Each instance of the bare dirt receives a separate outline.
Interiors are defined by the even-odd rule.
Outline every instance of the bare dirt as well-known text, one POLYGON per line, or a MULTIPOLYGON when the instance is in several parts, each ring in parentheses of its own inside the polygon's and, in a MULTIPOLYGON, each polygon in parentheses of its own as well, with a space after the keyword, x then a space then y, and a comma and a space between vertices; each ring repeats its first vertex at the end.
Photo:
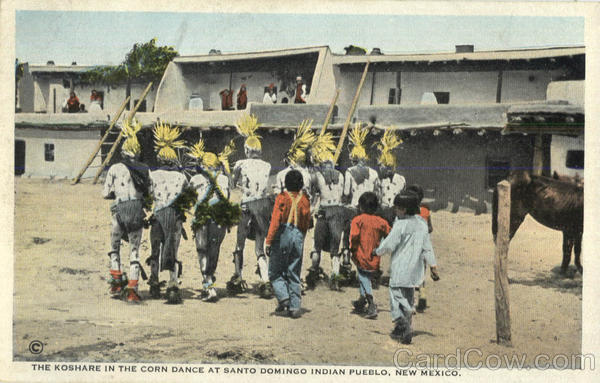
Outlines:
MULTIPOLYGON (((493 256, 490 214, 475 216, 469 209, 453 215, 445 210, 433 213, 433 242, 441 279, 435 283, 428 279, 428 309, 413 319, 415 335, 412 346, 404 346, 389 337, 392 328, 387 288, 383 286, 374 292, 379 306, 378 320, 368 320, 351 313, 350 300, 357 298, 358 290, 347 286, 343 292, 330 291, 325 285, 307 292, 302 301, 304 316, 296 320, 271 315, 276 301, 260 299, 253 291, 234 297, 226 296, 225 283, 233 273, 232 252, 235 245, 235 230, 227 234, 223 244, 217 272, 220 300, 214 304, 200 301, 201 278, 193 240, 182 241, 179 256, 184 265, 183 283, 184 303, 176 306, 166 305, 163 300, 145 300, 141 305, 132 305, 110 298, 108 293, 109 203, 101 198, 101 186, 85 183, 72 186, 68 182, 22 179, 17 177, 15 189, 15 263, 13 343, 14 360, 126 362, 205 362, 370 365, 393 366, 396 349, 407 348, 413 354, 403 353, 401 358, 414 360, 421 354, 456 354, 458 350, 479 349, 471 354, 471 365, 491 354, 505 355, 526 354, 526 363, 531 365, 536 355, 577 354, 581 352, 581 276, 560 277, 556 272, 561 261, 561 233, 544 227, 528 217, 511 243, 509 256, 510 300, 513 348, 495 345, 495 322, 493 256), (31 354, 27 347, 35 339, 45 345, 40 355, 31 354)), ((258 282, 252 242, 248 242, 245 254, 245 278, 251 287, 258 282)), ((310 231, 305 242, 303 270, 308 269, 312 235, 310 231)), ((150 253, 147 230, 142 243, 142 262, 150 253)), ((328 274, 330 269, 329 256, 324 254, 322 265, 328 274)), ((128 246, 124 245, 121 260, 128 264, 128 246)), ((142 297, 148 297, 148 284, 141 282, 142 297)))

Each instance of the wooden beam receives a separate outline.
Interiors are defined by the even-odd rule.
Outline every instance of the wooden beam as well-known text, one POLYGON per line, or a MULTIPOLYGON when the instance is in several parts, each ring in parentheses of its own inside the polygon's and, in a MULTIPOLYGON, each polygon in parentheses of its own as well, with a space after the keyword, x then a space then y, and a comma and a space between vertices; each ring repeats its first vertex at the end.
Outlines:
POLYGON ((128 96, 124 101, 120 107, 117 113, 113 118, 109 126, 104 135, 95 148, 93 152, 81 170, 76 177, 72 180, 72 185, 77 184, 87 169, 91 164, 97 155, 98 151, 100 151, 102 145, 110 134, 110 132, 120 117, 124 110, 127 104, 129 103, 130 97, 128 96))
POLYGON ((497 343, 508 347, 512 347, 509 294, 509 285, 507 273, 507 260, 509 244, 510 211, 511 207, 510 184, 506 179, 497 184, 498 200, 497 222, 498 224, 497 229, 494 257, 494 274, 495 280, 494 286, 495 306, 497 343))
POLYGON ((320 136, 324 134, 330 121, 332 117, 333 111, 338 98, 339 97, 340 89, 336 89, 336 92, 333 99, 331 103, 324 123, 322 129, 321 127, 320 136))
MULTIPOLYGON (((110 162, 119 144, 123 137, 122 130, 121 130, 109 152, 105 160, 100 167, 93 180, 93 184, 96 184, 100 176, 104 169, 110 162)), ((151 88, 153 83, 151 81, 140 97, 140 98, 134 108, 125 119, 129 124, 137 111, 145 99, 151 88)))
POLYGON ((498 71, 497 82, 496 102, 497 103, 501 103, 502 84, 503 80, 503 71, 501 70, 498 71))
POLYGON ((334 165, 339 158, 347 132, 349 126, 351 122, 355 109, 357 105, 361 90, 364 84, 367 75, 370 62, 367 61, 361 78, 358 86, 352 103, 345 123, 341 134, 340 139, 334 157, 334 165))

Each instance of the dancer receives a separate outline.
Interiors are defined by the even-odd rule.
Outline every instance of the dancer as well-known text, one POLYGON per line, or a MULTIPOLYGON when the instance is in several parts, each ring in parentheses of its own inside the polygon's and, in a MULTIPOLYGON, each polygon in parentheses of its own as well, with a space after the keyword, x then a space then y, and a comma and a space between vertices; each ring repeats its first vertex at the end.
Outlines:
POLYGON ((122 127, 122 133, 125 138, 121 151, 123 159, 109 168, 103 188, 103 198, 115 200, 111 205, 112 220, 111 227, 111 250, 108 254, 110 258, 110 294, 114 296, 121 296, 129 302, 139 302, 138 284, 141 269, 145 280, 145 274, 139 262, 140 257, 139 250, 142 237, 144 216, 144 202, 148 195, 150 184, 149 174, 146 165, 138 161, 141 153, 141 148, 136 134, 141 130, 141 124, 136 121, 132 124, 125 120, 122 127), (129 270, 129 281, 121 269, 120 247, 122 239, 130 243, 129 270))
POLYGON ((254 115, 244 115, 236 126, 237 130, 245 139, 244 147, 246 159, 238 160, 233 167, 233 185, 238 187, 242 190, 241 205, 242 212, 237 232, 236 248, 234 254, 235 273, 227 285, 229 292, 234 294, 244 292, 246 285, 242 277, 243 263, 243 256, 246 239, 253 239, 255 243, 255 252, 257 259, 257 272, 260 278, 259 289, 261 296, 268 298, 272 296, 272 289, 268 277, 268 266, 264 248, 264 241, 267 234, 273 203, 269 196, 268 187, 271 164, 261 159, 262 149, 260 138, 257 134, 257 130, 260 126, 257 119, 254 115))
POLYGON ((277 195, 285 190, 285 178, 287 173, 291 170, 297 170, 302 174, 303 180, 303 189, 309 198, 312 196, 312 188, 313 186, 312 177, 306 166, 307 161, 306 154, 307 149, 313 144, 316 138, 312 128, 312 120, 303 120, 297 129, 292 143, 288 151, 284 160, 287 166, 277 174, 273 192, 277 195))
POLYGON ((406 182, 404 177, 396 172, 396 159, 393 150, 401 144, 402 140, 398 138, 394 131, 389 128, 383 134, 380 142, 377 146, 380 152, 378 160, 379 168, 380 196, 381 204, 380 215, 387 220, 391 227, 396 217, 393 203, 395 196, 399 194, 405 188, 406 182))
POLYGON ((339 290, 340 274, 340 260, 339 249, 346 216, 346 210, 342 202, 342 197, 344 185, 344 175, 334 167, 334 152, 336 148, 331 133, 325 133, 318 137, 309 150, 311 161, 315 167, 315 199, 319 201, 319 207, 316 215, 317 219, 315 224, 313 248, 311 255, 312 264, 306 277, 307 288, 313 289, 320 279, 324 279, 324 272, 320 266, 321 252, 326 251, 330 253, 332 270, 329 278, 330 288, 334 290, 339 290))
POLYGON ((229 202, 229 172, 228 157, 235 151, 233 141, 229 143, 219 155, 204 150, 204 143, 201 138, 191 149, 188 155, 196 160, 196 169, 198 173, 190 179, 190 185, 196 190, 198 198, 195 204, 194 218, 192 224, 198 258, 203 279, 203 300, 213 302, 218 298, 215 286, 215 273, 217 266, 221 244, 225 236, 226 230, 239 222, 241 212, 239 205, 229 202))
POLYGON ((185 211, 189 209, 196 200, 197 196, 194 190, 189 188, 187 179, 178 166, 178 158, 175 150, 184 147, 184 141, 178 139, 181 133, 177 127, 172 128, 167 124, 158 122, 154 129, 155 147, 160 165, 159 169, 151 172, 151 191, 154 202, 153 216, 149 219, 152 224, 150 235, 152 252, 151 257, 146 261, 151 265, 150 290, 152 298, 160 298, 159 272, 163 270, 170 270, 170 277, 166 292, 167 303, 172 304, 182 303, 182 295, 178 286, 182 263, 178 261, 177 254, 182 233, 182 225, 185 220, 185 211))
POLYGON ((376 171, 366 165, 368 158, 364 144, 369 130, 363 129, 360 123, 357 123, 351 131, 349 135, 349 139, 351 148, 350 153, 350 159, 352 166, 346 170, 344 178, 344 190, 343 197, 346 203, 347 215, 342 241, 345 247, 343 251, 343 261, 341 269, 342 278, 346 284, 355 279, 354 273, 352 272, 350 262, 350 251, 348 247, 349 241, 350 224, 352 219, 358 214, 358 201, 361 195, 366 192, 373 192, 378 196, 380 186, 378 176, 376 171))

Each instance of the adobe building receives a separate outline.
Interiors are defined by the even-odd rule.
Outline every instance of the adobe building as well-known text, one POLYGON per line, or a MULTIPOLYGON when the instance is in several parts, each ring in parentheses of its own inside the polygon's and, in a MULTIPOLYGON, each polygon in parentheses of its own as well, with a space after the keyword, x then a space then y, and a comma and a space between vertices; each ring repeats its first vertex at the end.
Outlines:
MULTIPOLYGON (((372 145, 386 128, 396 129, 405 142, 398 150, 399 171, 409 182, 421 184, 439 208, 450 202, 472 206, 481 212, 491 197, 491 188, 513 168, 532 168, 537 138, 541 139, 542 165, 545 174, 555 171, 567 175, 582 174, 584 115, 585 48, 579 47, 494 51, 475 51, 472 46, 459 46, 451 53, 388 55, 375 49, 371 54, 333 54, 327 46, 257 52, 201 55, 176 57, 168 66, 160 83, 147 101, 154 108, 136 114, 147 132, 143 145, 145 161, 153 162, 151 127, 158 120, 185 127, 185 138, 192 141, 202 135, 210 150, 218 150, 232 138, 236 137, 235 124, 244 113, 256 114, 261 124, 265 159, 271 163, 274 173, 284 166, 282 159, 292 140, 294 128, 304 119, 312 119, 314 129, 322 126, 337 88, 340 92, 329 129, 339 136, 367 62, 369 66, 351 122, 363 122, 371 128, 367 143, 371 149, 371 165, 375 166, 376 152, 372 145), (247 104, 238 109, 237 96, 243 83, 246 89, 247 104), (265 93, 271 84, 277 103, 263 103, 265 93), (294 103, 299 77, 305 103, 294 103)), ((84 163, 115 112, 102 116, 73 117, 65 113, 61 119, 27 113, 16 114, 16 139, 24 142, 24 174, 73 177, 84 163), (80 153, 69 153, 69 166, 60 169, 41 162, 31 163, 30 158, 40 158, 47 144, 54 140, 83 140, 80 153)), ((338 165, 344 169, 348 164, 346 142, 338 165)), ((60 158, 62 149, 55 144, 55 158, 60 158)), ((244 155, 240 149, 231 160, 244 155)), ((113 105, 121 104, 124 94, 113 105)))

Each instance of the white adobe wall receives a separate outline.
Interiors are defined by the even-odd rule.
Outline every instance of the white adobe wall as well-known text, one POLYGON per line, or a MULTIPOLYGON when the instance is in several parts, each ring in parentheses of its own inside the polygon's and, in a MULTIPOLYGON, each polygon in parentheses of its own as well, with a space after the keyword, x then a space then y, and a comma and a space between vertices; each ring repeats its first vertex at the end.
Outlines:
MULTIPOLYGON (((498 77, 498 71, 488 72, 401 72, 400 77, 402 91, 401 98, 401 105, 418 105, 425 92, 450 92, 449 104, 495 103, 498 77)), ((536 70, 532 71, 505 71, 503 74, 501 102, 505 103, 526 101, 545 100, 547 88, 552 78, 558 77, 563 71, 553 71, 536 70), (529 81, 529 76, 533 76, 533 81, 529 81)), ((335 73, 338 85, 342 90, 339 103, 346 112, 351 103, 363 72, 343 72, 336 68, 335 73)), ((376 72, 373 105, 383 105, 388 103, 389 88, 396 88, 396 72, 376 72)), ((366 106, 370 104, 373 73, 369 72, 360 95, 358 106, 366 106)))
MULTIPOLYGON (((89 157, 100 139, 100 134, 99 130, 79 131, 58 131, 27 128, 15 128, 15 140, 25 140, 25 171, 24 176, 38 177, 74 178, 89 157), (45 161, 45 143, 54 144, 54 162, 45 161)), ((86 178, 94 176, 98 168, 88 168, 83 177, 86 178)), ((100 166, 100 158, 96 157, 91 166, 100 166)))
POLYGON ((28 64, 24 64, 24 72, 22 77, 19 82, 18 89, 18 105, 23 113, 30 113, 34 112, 34 84, 33 77, 29 69, 28 64))
POLYGON ((582 81, 562 81, 552 82, 548 85, 547 94, 547 100, 564 100, 576 105, 585 105, 585 81, 581 80, 582 81))
POLYGON ((170 62, 160 82, 155 98, 155 112, 159 113, 163 113, 171 111, 181 111, 186 110, 191 93, 188 88, 188 83, 183 77, 181 66, 173 62, 170 62))
POLYGON ((572 137, 557 135, 553 135, 552 138, 550 150, 551 166, 551 171, 555 171, 561 175, 565 175, 573 177, 577 174, 583 178, 584 174, 584 169, 572 169, 566 167, 566 162, 567 152, 570 150, 584 150, 584 136, 572 137))

